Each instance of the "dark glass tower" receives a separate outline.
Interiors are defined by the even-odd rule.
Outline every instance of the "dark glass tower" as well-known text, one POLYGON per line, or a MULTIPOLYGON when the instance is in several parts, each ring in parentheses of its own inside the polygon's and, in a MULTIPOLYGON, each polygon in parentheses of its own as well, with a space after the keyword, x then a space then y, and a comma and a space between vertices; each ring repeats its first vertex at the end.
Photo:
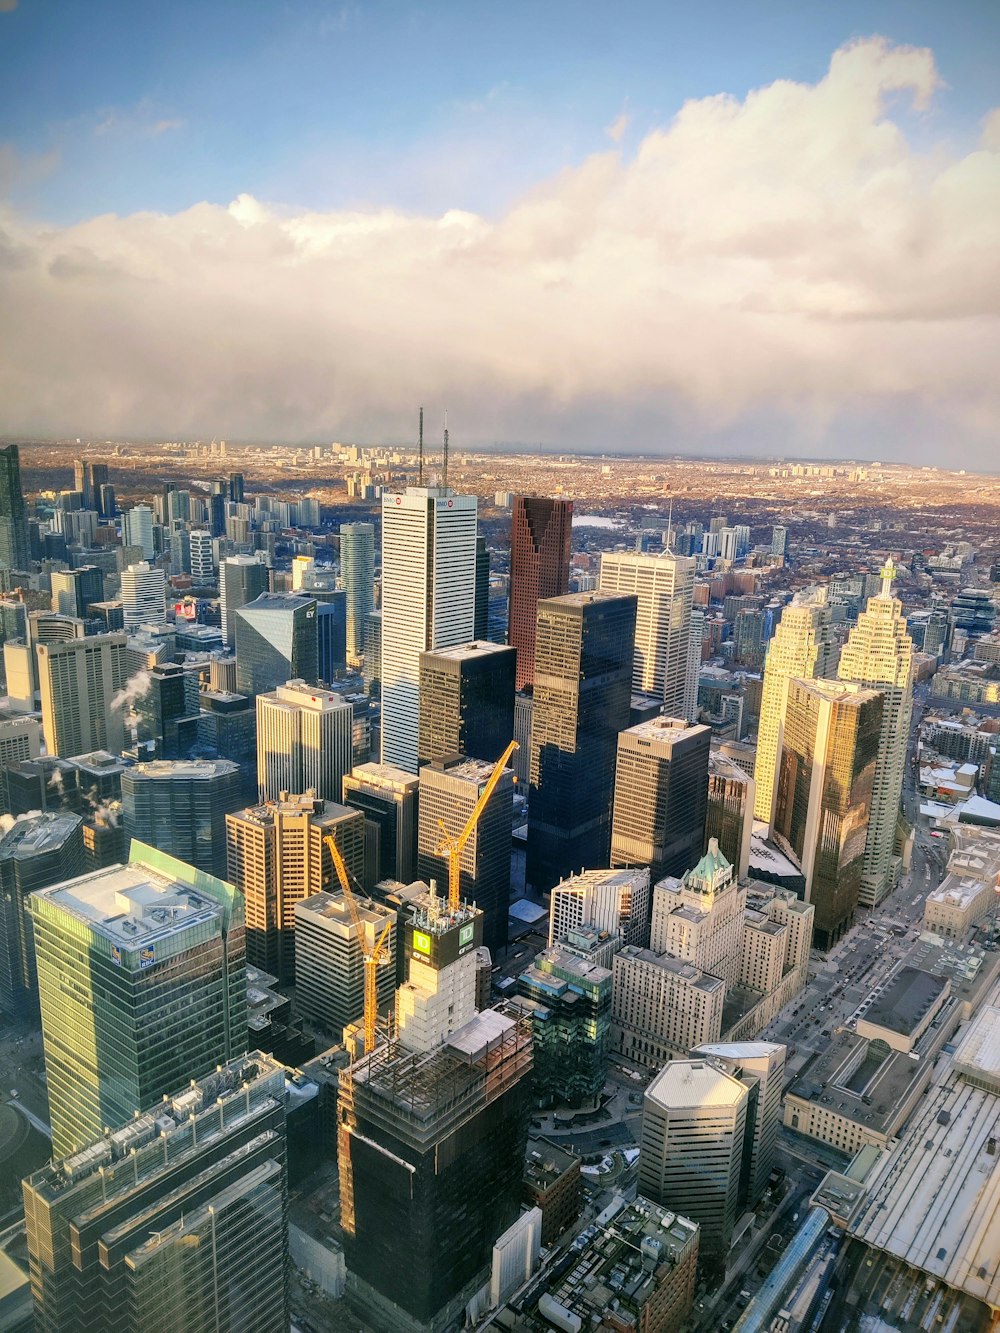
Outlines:
POLYGON ((250 696, 270 692, 290 680, 299 679, 314 685, 318 681, 319 641, 316 600, 293 594, 275 594, 265 593, 236 612, 237 691, 250 696))
POLYGON ((516 649, 477 640, 469 644, 421 653, 420 658, 420 713, 418 743, 419 764, 423 764, 447 755, 462 754, 492 763, 496 761, 513 737, 514 693, 516 649))
POLYGON ((0 566, 21 571, 30 569, 27 516, 21 481, 18 446, 12 444, 0 449, 0 566))
POLYGON ((538 889, 549 889, 562 877, 586 868, 608 867, 618 733, 628 727, 637 602, 636 596, 587 592, 548 599, 538 603, 533 716, 532 720, 527 878, 538 889))
POLYGON ((535 675, 536 614, 539 600, 561 596, 568 592, 573 501, 517 496, 514 502, 512 521, 508 642, 518 651, 516 688, 521 691, 533 683, 535 675))
POLYGON ((478 641, 488 639, 489 613, 490 567, 489 554, 485 538, 478 535, 476 542, 474 636, 478 641))
POLYGON ((126 839, 135 838, 173 856, 202 871, 222 875, 226 874, 226 814, 241 808, 242 786, 240 771, 235 763, 225 759, 201 760, 156 761, 138 764, 122 773, 122 805, 126 839))

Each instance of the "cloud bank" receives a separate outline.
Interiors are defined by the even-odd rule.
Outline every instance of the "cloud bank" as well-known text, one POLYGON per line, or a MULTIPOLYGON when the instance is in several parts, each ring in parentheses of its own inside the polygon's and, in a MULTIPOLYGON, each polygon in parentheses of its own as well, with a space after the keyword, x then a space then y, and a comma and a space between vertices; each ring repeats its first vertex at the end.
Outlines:
POLYGON ((815 86, 780 80, 739 100, 722 95, 685 103, 671 124, 647 134, 631 155, 616 146, 556 175, 496 219, 447 210, 428 218, 393 211, 297 213, 243 195, 226 208, 203 202, 177 215, 102 216, 58 230, 0 212, 0 396, 4 432, 250 438, 409 438, 417 402, 448 406, 456 444, 493 439, 672 450, 722 444, 755 452, 871 452, 905 458, 937 450, 970 466, 995 464, 1000 377, 996 375, 1000 298, 1000 110, 990 113, 975 151, 915 150, 901 128, 900 117, 927 114, 940 83, 931 52, 869 39, 841 48, 815 86))

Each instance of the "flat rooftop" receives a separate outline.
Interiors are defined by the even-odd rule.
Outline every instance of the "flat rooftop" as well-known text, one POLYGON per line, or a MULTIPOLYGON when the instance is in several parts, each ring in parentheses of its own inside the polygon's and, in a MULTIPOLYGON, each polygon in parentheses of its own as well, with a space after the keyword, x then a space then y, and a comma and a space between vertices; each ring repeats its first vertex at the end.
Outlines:
POLYGON ((567 1172, 580 1165, 580 1159, 574 1154, 545 1139, 529 1138, 527 1143, 524 1176, 525 1182, 535 1188, 546 1190, 567 1172))
POLYGON ((0 859, 26 859, 59 849, 83 822, 81 817, 71 813, 56 812, 31 815, 17 820, 9 831, 0 840, 0 859))
POLYGON ((914 1032, 948 987, 947 979, 911 966, 904 966, 895 976, 874 1002, 869 1007, 865 1017, 866 1022, 906 1036, 914 1032))
POLYGON ((431 657, 454 662, 462 662, 501 654, 508 655, 516 651, 513 646, 486 641, 475 640, 467 643, 431 650, 421 653, 421 657, 431 657))
POLYGON ((419 785, 418 776, 391 764, 374 761, 355 766, 351 771, 350 778, 377 788, 410 791, 417 789, 419 785))
POLYGON ((706 1059, 670 1061, 648 1085, 645 1096, 657 1105, 669 1110, 679 1110, 715 1107, 736 1107, 747 1095, 747 1089, 738 1079, 720 1070, 706 1059))
POLYGON ((196 760, 154 760, 135 764, 122 773, 132 781, 139 780, 206 781, 218 776, 238 772, 239 764, 227 759, 198 759, 196 760))
POLYGON ((667 954, 658 954, 651 950, 632 945, 626 945, 615 955, 615 959, 633 960, 654 966, 673 975, 676 979, 706 991, 714 991, 727 985, 723 979, 704 972, 691 963, 677 959, 667 954))
POLYGON ((711 728, 701 724, 689 724, 684 720, 661 715, 629 727, 623 734, 641 741, 673 744, 698 736, 706 736, 711 734, 711 728))

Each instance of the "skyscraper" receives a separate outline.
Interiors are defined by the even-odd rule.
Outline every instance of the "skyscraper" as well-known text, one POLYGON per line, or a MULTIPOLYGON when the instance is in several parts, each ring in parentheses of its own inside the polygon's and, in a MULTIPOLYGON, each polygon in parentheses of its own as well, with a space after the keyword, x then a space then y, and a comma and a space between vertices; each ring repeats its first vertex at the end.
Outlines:
POLYGON ((706 848, 709 840, 715 837, 723 854, 735 868, 740 879, 746 878, 748 870, 755 794, 755 780, 730 758, 723 753, 712 751, 709 757, 707 807, 705 832, 706 848))
POLYGON ((141 548, 143 557, 146 561, 153 560, 155 553, 153 538, 153 511, 148 505, 140 504, 126 511, 123 520, 123 545, 141 548))
POLYGON ((316 600, 295 594, 290 595, 263 593, 253 601, 240 608, 235 615, 236 629, 237 691, 250 696, 276 690, 287 680, 300 680, 312 685, 318 678, 318 634, 316 600))
POLYGON ((448 755, 463 754, 471 758, 495 762, 513 737, 514 691, 516 652, 515 648, 482 641, 465 644, 420 654, 420 701, 418 751, 420 765, 448 755))
POLYGON ((849 682, 788 680, 780 726, 773 837, 780 848, 792 857, 805 876, 805 900, 815 905, 815 941, 818 948, 830 949, 851 925, 859 899, 868 824, 882 719, 882 695, 849 682))
POLYGON ((602 555, 599 587, 604 594, 634 594, 637 598, 637 609, 632 684, 634 690, 663 699, 665 711, 672 716, 690 721, 696 720, 697 678, 689 680, 688 665, 693 592, 696 563, 694 559, 666 551, 657 555, 634 553, 606 553, 602 555))
POLYGON ((104 575, 101 569, 93 565, 85 565, 74 569, 51 572, 52 610, 58 613, 79 618, 87 618, 89 606, 104 600, 104 575))
POLYGON ((619 935, 624 943, 640 945, 648 941, 650 904, 650 875, 647 867, 628 870, 591 869, 560 882, 551 891, 548 945, 562 943, 570 931, 582 926, 589 927, 613 937, 619 935))
POLYGON ((862 906, 877 906, 896 885, 899 863, 894 854, 896 822, 899 816, 912 710, 913 643, 909 636, 900 601, 892 596, 891 587, 896 570, 891 558, 882 571, 882 592, 868 601, 842 652, 837 676, 880 691, 883 696, 882 724, 874 777, 859 900, 862 906))
POLYGON ((833 675, 837 652, 832 633, 831 611, 826 601, 826 589, 812 589, 786 606, 769 645, 765 662, 760 719, 754 773, 756 787, 754 817, 770 824, 772 820, 778 760, 778 737, 789 679, 828 678, 833 675))
POLYGON ((157 761, 137 764, 122 772, 122 810, 126 838, 135 838, 204 872, 221 876, 226 873, 225 821, 227 813, 241 807, 242 792, 239 769, 235 763, 224 759, 199 759, 195 760, 157 761))
POLYGON ((88 1147, 108 1128, 119 1129, 170 1092, 246 1050, 247 1026, 243 899, 230 885, 133 841, 130 862, 35 892, 31 899, 54 1156, 60 1158, 88 1147))
POLYGON ((437 487, 427 488, 409 487, 403 494, 383 494, 382 624, 381 681, 382 713, 382 760, 416 773, 418 763, 420 653, 472 640, 474 631, 477 499, 437 487))
POLYGON ((289 1327, 285 1097, 285 1069, 260 1051, 228 1061, 199 1079, 181 1078, 173 1089, 125 1127, 97 1135, 72 1157, 54 1161, 24 1181, 25 1216, 36 1329, 43 1333, 148 1333, 154 1330, 215 1330, 219 1333, 284 1333, 289 1327))
MULTIPOLYGON (((502 775, 460 857, 461 900, 474 902, 484 915, 484 942, 494 951, 507 943, 507 917, 510 894, 510 846, 514 772, 508 768, 502 775)), ((460 834, 493 770, 493 763, 454 755, 422 766, 419 776, 418 876, 426 882, 435 879, 442 896, 448 891, 448 856, 439 852, 444 831, 454 838, 460 834)))
POLYGON ((609 860, 617 735, 628 726, 636 607, 636 597, 587 592, 539 601, 535 650, 535 679, 532 724, 527 878, 539 890, 582 868, 607 866, 609 860))
POLYGON ((489 551, 484 537, 478 535, 476 545, 475 587, 475 607, 473 636, 475 640, 484 641, 488 639, 489 633, 490 567, 489 551))
POLYGON ((351 771, 353 707, 342 695, 308 685, 302 680, 290 680, 270 693, 257 695, 257 770, 260 801, 277 800, 281 792, 298 793, 311 789, 324 800, 341 800, 343 777, 351 771))
POLYGON ((123 716, 119 696, 125 681, 126 636, 123 632, 61 642, 39 643, 36 648, 44 732, 49 755, 72 756, 103 748, 117 754, 124 742, 123 716))
POLYGON ((295 906, 303 899, 333 887, 336 882, 326 838, 333 836, 350 875, 360 883, 364 870, 364 828, 361 813, 336 803, 322 800, 310 791, 228 813, 225 819, 228 877, 245 899, 247 954, 249 963, 290 985, 295 980, 295 906))
POLYGON ((378 1006, 382 1013, 391 1008, 395 989, 395 932, 396 912, 371 900, 359 899, 353 913, 342 892, 312 894, 294 905, 294 935, 296 1010, 303 1021, 328 1033, 332 1041, 342 1041, 345 1028, 363 1019, 365 956, 373 950, 387 924, 388 930, 376 975, 378 1006))
POLYGON ((364 621, 374 608, 374 525, 370 523, 353 523, 340 526, 341 578, 347 601, 346 613, 347 625, 347 658, 350 665, 357 665, 364 654, 364 621))
POLYGON ((161 626, 166 624, 166 581, 164 571, 150 566, 146 561, 126 567, 121 576, 121 596, 126 630, 132 630, 145 625, 156 625, 161 626))
POLYGON ((224 642, 229 649, 234 648, 236 640, 236 613, 242 607, 256 600, 268 587, 268 568, 257 556, 237 555, 222 560, 219 567, 220 607, 224 642))
POLYGON ((740 1196, 742 1205, 755 1206, 763 1194, 775 1161, 775 1153, 782 1114, 782 1101, 786 1048, 782 1044, 764 1041, 744 1041, 728 1043, 707 1043, 692 1050, 691 1058, 705 1058, 745 1084, 750 1095, 743 1155, 740 1196))
POLYGON ((213 582, 215 575, 215 568, 212 533, 206 529, 195 529, 189 533, 191 575, 195 584, 205 585, 213 582))
POLYGON ((22 571, 29 571, 31 567, 29 549, 27 513, 21 483, 18 445, 12 444, 0 448, 0 567, 22 571))
POLYGON ((363 813, 365 821, 365 888, 370 891, 380 880, 392 879, 409 885, 416 877, 418 818, 417 814, 419 783, 418 777, 394 766, 373 762, 355 766, 343 782, 343 801, 363 813))
POLYGON ((516 689, 520 691, 533 685, 537 610, 539 601, 568 593, 573 505, 571 500, 553 499, 520 495, 514 498, 511 539, 508 643, 517 649, 516 689))
POLYGON ((682 875, 696 864, 703 852, 711 728, 663 715, 621 732, 618 737, 611 847, 611 867, 649 866, 652 883, 667 875, 682 875))

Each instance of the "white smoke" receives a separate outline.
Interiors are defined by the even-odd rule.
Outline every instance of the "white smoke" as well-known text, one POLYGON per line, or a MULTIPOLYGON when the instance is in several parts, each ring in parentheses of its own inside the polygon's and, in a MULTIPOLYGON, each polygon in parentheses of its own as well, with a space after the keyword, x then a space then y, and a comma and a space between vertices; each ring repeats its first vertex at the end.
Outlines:
POLYGON ((134 704, 147 695, 151 687, 151 677, 148 671, 142 669, 129 678, 122 689, 116 692, 111 699, 110 708, 112 712, 126 710, 127 715, 135 713, 134 704))
POLYGON ((34 810, 15 816, 6 812, 0 816, 0 836, 4 836, 12 830, 16 824, 25 820, 36 818, 44 813, 40 810, 34 810))
POLYGON ((47 788, 57 790, 61 798, 65 795, 65 786, 62 772, 57 767, 52 773, 47 784, 47 788))

